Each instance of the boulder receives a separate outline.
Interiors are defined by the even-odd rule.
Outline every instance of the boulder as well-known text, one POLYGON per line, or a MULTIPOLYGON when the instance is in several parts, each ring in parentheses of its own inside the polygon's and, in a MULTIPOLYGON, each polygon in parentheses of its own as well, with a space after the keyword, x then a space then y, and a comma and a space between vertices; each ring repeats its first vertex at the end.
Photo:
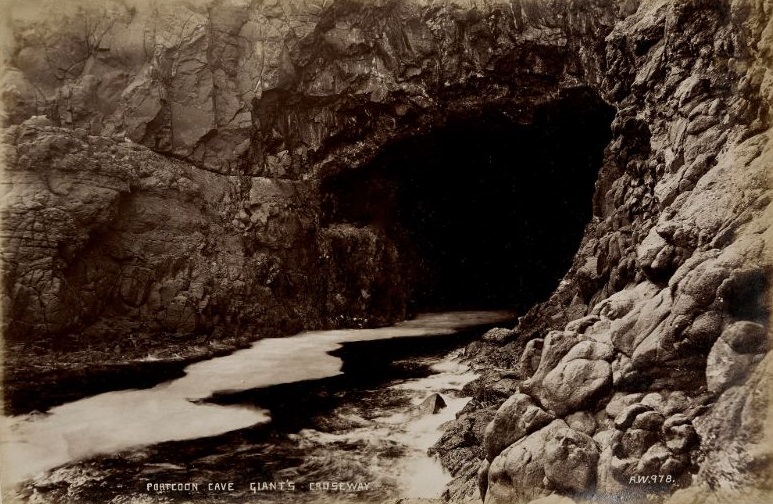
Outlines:
POLYGON ((543 484, 545 477, 543 457, 545 446, 545 427, 541 430, 531 434, 508 447, 492 461, 488 471, 488 483, 485 504, 509 504, 515 502, 527 502, 533 499, 549 495, 550 491, 545 488, 543 484))
POLYGON ((721 339, 731 347, 733 351, 742 354, 751 354, 764 352, 769 349, 769 341, 766 328, 761 324, 749 321, 739 321, 731 324, 721 333, 721 339))
POLYGON ((519 375, 527 378, 533 375, 538 368, 540 364, 544 340, 540 338, 529 340, 521 354, 515 368, 519 375))
POLYGON ((739 382, 746 377, 751 370, 752 366, 755 361, 755 355, 737 352, 721 337, 712 347, 707 359, 706 366, 706 380, 709 391, 718 393, 739 382))
POLYGON ((433 393, 422 401, 418 408, 424 414, 436 414, 442 409, 447 407, 446 403, 440 394, 436 393, 433 393))
POLYGON ((636 403, 628 406, 617 415, 615 416, 614 423, 615 428, 619 430, 623 430, 627 429, 633 425, 633 423, 640 414, 647 412, 652 411, 652 407, 640 403, 636 403))
POLYGON ((556 368, 549 372, 537 390, 542 403, 551 411, 561 416, 593 405, 594 401, 606 394, 611 389, 612 381, 612 371, 609 363, 601 360, 576 359, 560 363, 556 368))
POLYGON ((499 504, 527 501, 547 496, 553 491, 580 493, 592 491, 596 478, 596 468, 599 456, 598 448, 592 438, 571 428, 562 420, 555 420, 548 425, 511 445, 492 461, 488 471, 488 489, 485 502, 499 504))
POLYGON ((595 433, 598 425, 595 417, 590 413, 586 411, 579 411, 569 415, 564 419, 569 426, 573 429, 589 436, 593 436, 595 433))
POLYGON ((484 445, 487 459, 491 461, 508 446, 523 437, 543 427, 552 421, 554 417, 538 406, 530 396, 517 392, 502 404, 491 422, 487 427, 484 436, 484 445))
POLYGON ((501 328, 497 327, 489 330, 482 336, 482 339, 489 342, 502 345, 514 339, 517 335, 516 331, 509 329, 501 328))
POLYGON ((563 492, 584 493, 594 488, 596 479, 596 468, 599 457, 599 451, 593 439, 588 435, 567 427, 552 431, 546 439, 544 456, 545 474, 550 486, 563 492))
POLYGON ((699 443, 699 439, 695 429, 690 419, 685 414, 676 414, 666 419, 662 426, 662 433, 667 447, 674 453, 684 453, 695 446, 699 443))

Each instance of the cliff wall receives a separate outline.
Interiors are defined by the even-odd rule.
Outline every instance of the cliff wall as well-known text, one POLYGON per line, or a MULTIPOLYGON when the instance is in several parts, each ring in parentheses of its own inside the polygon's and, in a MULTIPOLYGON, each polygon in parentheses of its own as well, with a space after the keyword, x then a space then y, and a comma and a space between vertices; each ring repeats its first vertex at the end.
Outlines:
MULTIPOLYGON (((603 3, 508 6, 489 8, 451 4, 340 2, 323 8, 313 2, 252 4, 232 2, 180 6, 161 3, 135 8, 120 3, 49 5, 50 17, 16 7, 7 18, 15 42, 7 49, 3 89, 6 123, 10 124, 8 174, 12 201, 5 220, 8 258, 4 263, 7 335, 50 336, 78 332, 104 318, 111 327, 120 317, 120 331, 210 332, 227 318, 229 331, 278 327, 285 332, 313 327, 385 322, 405 317, 408 287, 392 241, 376 227, 365 225, 322 228, 318 186, 330 176, 366 165, 386 144, 427 132, 456 117, 475 119, 482 107, 498 107, 526 125, 540 105, 601 79, 601 38, 610 29, 615 12, 603 3), (196 230, 211 244, 194 251, 179 248, 177 235, 190 233, 162 215, 178 212, 173 202, 142 219, 169 227, 167 237, 135 228, 131 236, 115 237, 116 223, 134 219, 131 201, 138 202, 128 178, 110 194, 101 190, 102 165, 77 159, 97 141, 99 150, 138 150, 155 164, 185 166, 187 191, 207 206, 196 230), (42 179, 25 188, 48 200, 37 205, 22 192, 31 170, 65 179, 64 187, 76 182, 91 209, 66 208, 85 204, 81 194, 52 191, 42 179), (105 285, 93 299, 78 294, 93 289, 76 261, 95 262, 111 262, 99 271, 105 285), (133 254, 89 250, 111 240, 132 242, 116 246, 140 250, 133 254), (53 207, 73 228, 69 231, 43 215, 53 207), (63 156, 53 144, 70 142, 72 156, 63 156), (99 207, 111 210, 100 218, 95 215, 99 207), (23 123, 30 115, 47 117, 23 123), (41 137, 62 137, 56 141, 40 141, 41 137), (339 275, 338 268, 360 275, 339 275), (31 156, 17 150, 34 149, 31 156)), ((111 170, 121 172, 120 157, 111 170)))
POLYGON ((519 124, 530 124, 540 107, 578 91, 601 98, 616 111, 593 198, 593 215, 572 266, 552 296, 523 315, 514 329, 490 333, 467 352, 486 372, 470 389, 475 398, 435 449, 458 478, 449 493, 454 501, 483 495, 487 503, 528 501, 556 492, 568 496, 671 493, 684 486, 673 498, 700 499, 700 489, 769 490, 764 422, 769 386, 770 176, 771 38, 770 5, 746 0, 711 1, 435 2, 298 2, 108 5, 95 10, 71 2, 43 18, 17 6, 6 19, 13 37, 2 82, 7 160, 3 234, 4 325, 7 337, 18 339, 115 334, 214 334, 218 331, 292 331, 300 328, 387 322, 405 316, 410 287, 397 243, 377 226, 322 222, 320 185, 330 177, 366 166, 386 146, 457 119, 474 121, 485 108, 497 108, 519 124), (667 482, 631 483, 643 475, 663 475, 667 482))

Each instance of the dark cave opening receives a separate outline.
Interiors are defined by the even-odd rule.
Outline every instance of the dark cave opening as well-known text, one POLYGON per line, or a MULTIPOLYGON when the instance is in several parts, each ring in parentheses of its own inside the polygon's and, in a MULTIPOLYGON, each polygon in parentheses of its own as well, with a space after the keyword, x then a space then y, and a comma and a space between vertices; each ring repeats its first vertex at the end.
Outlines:
POLYGON ((341 222, 378 227, 398 246, 402 271, 407 279, 411 311, 512 308, 520 312, 549 295, 568 269, 592 210, 591 202, 604 148, 611 138, 610 125, 615 112, 591 91, 579 90, 536 108, 527 125, 514 119, 507 111, 493 108, 468 116, 450 118, 445 124, 421 136, 401 140, 385 147, 369 165, 328 177, 321 182, 323 226, 341 222))

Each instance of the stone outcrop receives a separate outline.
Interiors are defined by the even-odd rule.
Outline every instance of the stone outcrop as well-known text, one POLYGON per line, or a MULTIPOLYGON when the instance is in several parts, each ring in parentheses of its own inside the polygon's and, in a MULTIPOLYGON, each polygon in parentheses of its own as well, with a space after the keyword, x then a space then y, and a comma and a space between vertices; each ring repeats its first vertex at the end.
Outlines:
MULTIPOLYGON (((763 83, 769 76, 769 15, 739 1, 713 5, 691 3, 645 2, 633 14, 617 23, 606 38, 607 74, 601 86, 618 111, 597 188, 594 216, 572 267, 551 299, 537 306, 520 319, 511 343, 490 338, 478 352, 491 352, 490 362, 502 362, 501 352, 515 352, 516 369, 525 380, 518 385, 521 392, 502 403, 487 431, 495 432, 498 419, 514 400, 541 405, 546 415, 582 414, 589 420, 587 432, 600 450, 592 475, 575 478, 558 493, 639 497, 667 495, 678 488, 692 486, 676 493, 672 499, 711 499, 712 489, 735 487, 735 498, 751 503, 771 490, 767 423, 769 362, 769 338, 770 212, 769 95, 763 83), (644 475, 660 475, 668 481, 646 481, 644 475)), ((542 465, 547 456, 526 456, 537 435, 509 428, 486 446, 511 445, 485 464, 481 492, 486 502, 523 502, 554 491, 542 465)))
MULTIPOLYGON (((18 37, 8 49, 9 70, 3 74, 4 122, 18 125, 7 133, 9 173, 53 170, 58 148, 37 139, 55 132, 33 127, 35 113, 63 136, 79 135, 84 143, 100 141, 99 151, 129 145, 157 164, 175 162, 198 177, 190 189, 209 207, 198 223, 201 228, 219 228, 214 234, 191 235, 185 225, 177 231, 171 214, 184 209, 156 206, 141 218, 169 225, 169 236, 157 236, 138 228, 125 237, 140 254, 117 253, 105 260, 102 248, 87 257, 82 248, 99 244, 114 225, 135 218, 119 214, 127 206, 105 202, 114 217, 83 214, 70 223, 82 236, 70 246, 61 245, 70 235, 55 236, 50 245, 29 253, 42 238, 24 226, 47 220, 41 213, 80 204, 79 194, 63 194, 36 207, 24 203, 4 221, 9 257, 4 263, 6 334, 48 338, 114 327, 121 331, 210 332, 219 326, 227 331, 292 332, 303 328, 376 324, 404 318, 409 287, 395 244, 376 227, 343 223, 321 226, 319 184, 329 176, 365 165, 386 143, 427 131, 453 117, 475 117, 483 106, 497 106, 527 124, 539 105, 597 78, 601 54, 579 50, 580 40, 599 36, 613 16, 604 6, 589 4, 572 13, 575 22, 538 17, 540 26, 529 27, 509 8, 488 13, 462 5, 419 6, 411 3, 309 2, 251 5, 237 1, 185 6, 160 2, 138 10, 117 2, 98 6, 76 2, 56 7, 46 16, 27 17, 22 10, 11 10, 5 21, 18 37), (93 261, 112 263, 99 269, 104 285, 92 299, 74 300, 81 291, 94 291, 85 273, 73 276, 75 260, 91 265, 93 261), (37 151, 33 166, 14 152, 23 137, 37 151), (196 252, 176 244, 177 234, 206 246, 196 252)), ((64 185, 81 175, 99 192, 90 176, 55 168, 64 185)), ((79 160, 67 157, 60 162, 79 166, 79 160)), ((10 174, 12 192, 20 185, 10 174)), ((104 169, 92 162, 86 169, 104 169)), ((48 193, 38 185, 32 192, 48 193)))
POLYGON ((446 403, 440 394, 433 393, 421 402, 418 408, 421 413, 426 414, 436 414, 443 409, 447 407, 446 403))
MULTIPOLYGON (((266 256, 244 257, 242 240, 228 232, 223 203, 236 189, 236 183, 182 163, 160 157, 143 146, 88 135, 82 130, 73 131, 47 125, 37 125, 31 120, 6 132, 11 147, 8 151, 5 178, 11 189, 6 195, 4 255, 6 296, 6 338, 58 334, 98 322, 101 314, 109 313, 116 337, 129 328, 117 321, 141 318, 145 326, 137 330, 191 333, 208 323, 206 313, 217 312, 228 328, 230 319, 241 317, 243 311, 233 305, 233 283, 240 283, 245 294, 265 299, 255 305, 276 302, 260 295, 270 278, 272 266, 266 256), (266 263, 263 268, 249 268, 249 277, 245 277, 245 262, 266 263)), ((93 331, 111 331, 106 325, 93 331)))
POLYGON ((379 323, 405 316, 407 292, 399 247, 377 226, 343 222, 321 225, 319 185, 329 177, 363 167, 388 144, 441 126, 451 117, 474 120, 484 107, 494 108, 527 125, 542 105, 570 96, 599 97, 616 112, 592 202, 593 215, 570 269, 549 299, 524 313, 516 327, 490 332, 467 352, 486 371, 469 389, 475 396, 434 449, 457 477, 448 492, 452 501, 481 495, 487 503, 582 497, 590 493, 699 502, 721 487, 725 499, 755 498, 771 490, 768 409, 771 372, 769 306, 773 212, 770 183, 773 33, 769 6, 752 0, 684 1, 483 2, 479 5, 438 2, 264 2, 254 6, 234 0, 172 7, 160 2, 148 11, 110 3, 97 14, 70 3, 54 16, 31 20, 18 11, 5 19, 17 37, 2 84, 8 189, 3 212, 4 331, 12 337, 54 338, 75 332, 87 339, 115 327, 115 338, 134 330, 156 334, 277 329, 379 323))

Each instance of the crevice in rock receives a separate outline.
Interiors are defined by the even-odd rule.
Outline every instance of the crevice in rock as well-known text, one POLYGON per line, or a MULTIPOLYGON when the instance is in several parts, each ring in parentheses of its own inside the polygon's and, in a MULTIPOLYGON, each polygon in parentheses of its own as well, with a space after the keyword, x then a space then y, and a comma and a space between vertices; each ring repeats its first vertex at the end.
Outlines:
POLYGON ((390 143, 367 165, 325 178, 321 184, 323 226, 345 223, 378 228, 396 245, 409 292, 409 306, 414 311, 449 309, 512 308, 521 311, 547 296, 568 268, 590 216, 592 197, 604 147, 609 141, 613 110, 591 91, 581 87, 520 116, 517 110, 489 108, 455 115, 423 135, 390 143))

